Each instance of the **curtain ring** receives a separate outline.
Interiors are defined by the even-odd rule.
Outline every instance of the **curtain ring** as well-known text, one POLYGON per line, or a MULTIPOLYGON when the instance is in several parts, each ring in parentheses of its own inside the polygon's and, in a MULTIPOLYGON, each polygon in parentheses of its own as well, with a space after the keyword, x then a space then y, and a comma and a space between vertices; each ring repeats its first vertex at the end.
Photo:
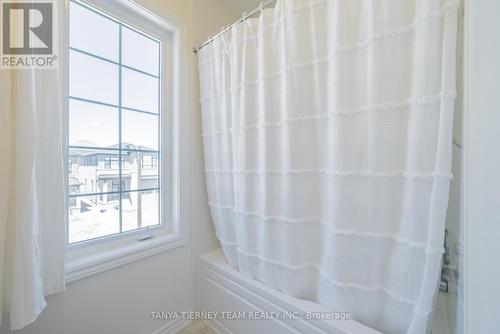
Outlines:
POLYGON ((246 20, 247 14, 247 12, 243 12, 242 15, 242 20, 246 20))
POLYGON ((263 9, 264 0, 263 2, 262 0, 259 4, 260 15, 262 15, 263 9))

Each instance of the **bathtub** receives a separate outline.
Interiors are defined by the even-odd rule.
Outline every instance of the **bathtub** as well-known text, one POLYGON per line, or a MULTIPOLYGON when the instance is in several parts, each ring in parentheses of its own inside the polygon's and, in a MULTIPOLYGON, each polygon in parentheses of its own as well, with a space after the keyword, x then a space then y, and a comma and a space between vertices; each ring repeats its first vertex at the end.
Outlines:
POLYGON ((201 308, 210 326, 220 333, 249 334, 263 333, 282 334, 298 333, 311 334, 380 334, 382 333, 353 320, 333 320, 317 319, 320 317, 333 316, 329 310, 314 302, 301 300, 291 297, 272 289, 257 281, 232 269, 226 262, 220 250, 217 250, 206 254, 201 257, 201 284, 200 288, 201 298, 201 308))

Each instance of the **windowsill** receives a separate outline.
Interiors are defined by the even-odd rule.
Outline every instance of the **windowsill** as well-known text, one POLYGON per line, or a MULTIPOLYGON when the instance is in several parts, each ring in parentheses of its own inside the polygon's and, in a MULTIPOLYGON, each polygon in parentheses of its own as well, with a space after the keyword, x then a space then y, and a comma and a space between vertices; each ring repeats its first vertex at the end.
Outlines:
POLYGON ((176 234, 157 236, 149 240, 139 241, 98 253, 68 260, 66 266, 66 283, 70 283, 92 275, 100 273, 141 259, 164 252, 171 249, 182 246, 186 244, 186 239, 176 234))

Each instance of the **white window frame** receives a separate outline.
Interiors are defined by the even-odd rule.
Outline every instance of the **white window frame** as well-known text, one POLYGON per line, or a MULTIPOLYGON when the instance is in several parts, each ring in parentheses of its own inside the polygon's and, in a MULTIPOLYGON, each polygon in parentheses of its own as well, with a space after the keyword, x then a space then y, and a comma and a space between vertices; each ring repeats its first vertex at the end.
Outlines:
MULTIPOLYGON (((187 240, 185 228, 180 224, 179 189, 179 135, 178 131, 179 107, 179 78, 180 28, 130 1, 116 0, 72 0, 97 10, 125 24, 138 29, 161 41, 161 76, 160 133, 160 144, 159 151, 161 158, 160 169, 160 224, 158 225, 71 244, 67 243, 66 278, 68 283, 112 268, 186 244, 187 240)), ((65 22, 64 26, 66 31, 64 41, 66 53, 64 57, 66 61, 61 64, 65 68, 64 82, 65 91, 69 84, 68 58, 69 52, 69 22, 65 22)), ((66 91, 65 107, 68 110, 70 92, 66 91)), ((66 18, 69 18, 69 2, 66 2, 66 18)), ((68 126, 66 132, 66 145, 68 142, 68 126)))

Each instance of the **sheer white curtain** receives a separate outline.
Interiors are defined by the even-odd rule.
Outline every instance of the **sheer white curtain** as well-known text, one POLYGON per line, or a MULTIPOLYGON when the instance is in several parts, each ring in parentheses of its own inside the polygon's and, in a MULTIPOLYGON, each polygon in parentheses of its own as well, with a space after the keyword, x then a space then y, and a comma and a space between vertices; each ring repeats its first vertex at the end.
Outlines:
MULTIPOLYGON (((45 296, 64 290, 64 268, 66 241, 65 182, 64 163, 63 115, 61 87, 61 72, 54 70, 0 70, 0 260, 0 314, 10 313, 10 329, 19 329, 34 321, 46 306, 45 296)), ((64 1, 59 3, 59 25, 63 24, 64 1)), ((60 58, 65 52, 59 52, 60 58)))
POLYGON ((199 52, 199 61, 206 172, 211 211, 222 249, 231 266, 277 289, 293 296, 316 301, 336 311, 350 311, 355 319, 386 333, 426 333, 439 277, 451 165, 452 122, 455 94, 455 57, 458 2, 441 0, 278 0, 275 8, 263 10, 259 18, 247 20, 219 37, 199 52))

